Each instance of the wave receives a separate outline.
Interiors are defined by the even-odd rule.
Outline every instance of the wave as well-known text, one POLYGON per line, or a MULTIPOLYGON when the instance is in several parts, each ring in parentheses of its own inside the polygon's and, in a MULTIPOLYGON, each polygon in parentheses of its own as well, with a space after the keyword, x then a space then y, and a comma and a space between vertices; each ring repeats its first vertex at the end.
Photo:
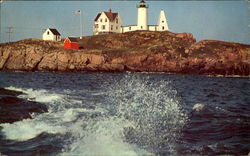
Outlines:
POLYGON ((27 140, 35 137, 42 133, 57 134, 70 136, 65 141, 65 145, 60 155, 129 155, 133 156, 138 155, 157 155, 157 152, 161 152, 174 154, 176 150, 176 143, 181 135, 181 131, 187 120, 187 115, 182 109, 180 101, 176 95, 177 93, 175 89, 171 88, 171 81, 160 81, 152 83, 149 78, 142 78, 138 76, 132 76, 128 74, 120 80, 112 80, 111 86, 102 86, 102 90, 99 95, 95 93, 91 96, 98 96, 102 97, 100 103, 91 108, 85 107, 89 105, 88 101, 80 102, 69 96, 65 96, 55 93, 51 94, 45 90, 26 89, 11 87, 6 88, 12 90, 21 91, 27 94, 22 97, 37 101, 48 103, 51 108, 49 112, 38 115, 33 119, 28 119, 11 124, 1 124, 2 130, 6 139, 17 140, 27 140))
POLYGON ((8 123, 4 124, 0 124, 1 127, 3 127, 1 131, 3 132, 6 138, 12 140, 21 141, 28 140, 34 138, 40 134, 44 132, 55 134, 63 131, 62 127, 53 125, 51 125, 48 123, 41 121, 29 119, 27 119, 11 124, 8 123))
POLYGON ((102 116, 97 116, 92 120, 88 120, 85 126, 79 121, 72 134, 74 134, 72 144, 67 147, 62 155, 144 155, 157 155, 157 151, 174 154, 176 151, 176 142, 181 135, 181 131, 187 120, 187 116, 181 107, 176 91, 171 86, 171 82, 167 81, 161 81, 152 84, 149 79, 142 79, 139 77, 127 75, 122 79, 117 81, 113 81, 111 86, 110 86, 102 93, 104 98, 103 99, 101 107, 107 112, 102 116))
MULTIPOLYGON (((143 155, 154 155, 144 150, 139 148, 135 144, 131 144, 125 141, 124 128, 133 127, 133 125, 127 121, 114 117, 106 118, 100 119, 96 121, 92 121, 88 122, 86 128, 80 130, 79 127, 75 127, 74 131, 74 135, 75 139, 72 144, 68 147, 69 149, 68 151, 62 154, 63 155, 105 155, 113 156, 122 155, 132 156, 143 155)), ((81 123, 78 124, 82 125, 81 123)))
POLYGON ((62 95, 53 93, 54 94, 49 93, 48 91, 43 89, 39 90, 27 89, 22 88, 18 88, 12 86, 4 88, 7 89, 17 91, 23 92, 24 94, 18 96, 21 98, 25 98, 29 100, 38 102, 47 103, 55 101, 62 98, 62 95))

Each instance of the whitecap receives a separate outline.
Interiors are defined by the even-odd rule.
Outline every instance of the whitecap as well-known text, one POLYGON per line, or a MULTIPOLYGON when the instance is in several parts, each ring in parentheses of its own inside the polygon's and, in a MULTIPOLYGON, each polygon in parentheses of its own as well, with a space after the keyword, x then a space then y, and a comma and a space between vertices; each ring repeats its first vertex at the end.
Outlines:
POLYGON ((205 106, 204 104, 195 104, 192 109, 197 112, 204 110, 205 106))
POLYGON ((41 102, 43 103, 47 103, 56 101, 60 99, 62 99, 63 96, 59 94, 51 93, 50 93, 46 90, 43 89, 37 90, 32 89, 18 88, 11 86, 9 87, 4 88, 7 89, 11 90, 18 91, 25 93, 26 94, 22 94, 18 96, 18 97, 27 99, 31 101, 41 102))
POLYGON ((37 136, 43 132, 45 132, 53 134, 59 133, 63 133, 65 132, 63 128, 60 126, 51 125, 48 123, 40 121, 35 121, 31 119, 27 119, 11 124, 8 123, 2 124, 0 124, 0 125, 2 128, 2 130, 1 130, 7 139, 14 140, 22 141, 31 139, 37 136))

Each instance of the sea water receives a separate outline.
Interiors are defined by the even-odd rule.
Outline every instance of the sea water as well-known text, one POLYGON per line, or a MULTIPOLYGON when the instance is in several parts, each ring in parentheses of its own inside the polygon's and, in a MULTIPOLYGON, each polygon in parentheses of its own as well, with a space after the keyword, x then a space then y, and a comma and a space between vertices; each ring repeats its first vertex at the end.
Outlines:
POLYGON ((232 78, 180 75, 144 73, 121 73, 117 74, 105 73, 16 73, 0 72, 0 87, 11 90, 20 91, 26 93, 18 96, 31 101, 36 101, 47 105, 49 112, 41 114, 32 114, 32 119, 25 119, 11 124, 7 123, 0 124, 0 152, 4 155, 51 155, 66 156, 70 155, 91 156, 111 156, 178 155, 195 155, 236 154, 244 155, 248 154, 250 145, 250 83, 249 78, 232 78))

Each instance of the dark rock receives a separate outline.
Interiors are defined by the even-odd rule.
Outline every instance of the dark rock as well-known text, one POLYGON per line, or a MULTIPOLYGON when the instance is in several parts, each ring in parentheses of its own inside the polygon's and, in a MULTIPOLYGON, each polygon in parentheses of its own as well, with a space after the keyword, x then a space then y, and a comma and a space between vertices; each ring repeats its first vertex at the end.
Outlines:
POLYGON ((30 118, 32 118, 31 113, 41 113, 48 112, 46 105, 37 102, 31 101, 30 101, 16 97, 18 95, 22 94, 22 92, 13 91, 0 88, 0 123, 11 123, 25 119, 30 118))
POLYGON ((17 96, 25 93, 22 92, 9 90, 2 88, 0 88, 0 95, 4 95, 17 96))

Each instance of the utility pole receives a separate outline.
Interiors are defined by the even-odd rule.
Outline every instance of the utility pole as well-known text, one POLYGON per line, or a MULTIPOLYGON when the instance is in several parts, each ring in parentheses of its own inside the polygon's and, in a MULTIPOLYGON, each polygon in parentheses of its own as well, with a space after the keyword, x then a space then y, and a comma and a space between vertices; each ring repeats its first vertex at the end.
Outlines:
POLYGON ((11 40, 11 33, 13 33, 12 29, 14 28, 12 27, 7 27, 8 29, 9 30, 5 33, 8 33, 9 39, 9 43, 11 40))
POLYGON ((0 44, 1 42, 2 31, 1 27, 2 29, 1 25, 1 21, 2 17, 1 19, 2 13, 1 9, 2 11, 2 4, 3 0, 0 0, 0 44))

